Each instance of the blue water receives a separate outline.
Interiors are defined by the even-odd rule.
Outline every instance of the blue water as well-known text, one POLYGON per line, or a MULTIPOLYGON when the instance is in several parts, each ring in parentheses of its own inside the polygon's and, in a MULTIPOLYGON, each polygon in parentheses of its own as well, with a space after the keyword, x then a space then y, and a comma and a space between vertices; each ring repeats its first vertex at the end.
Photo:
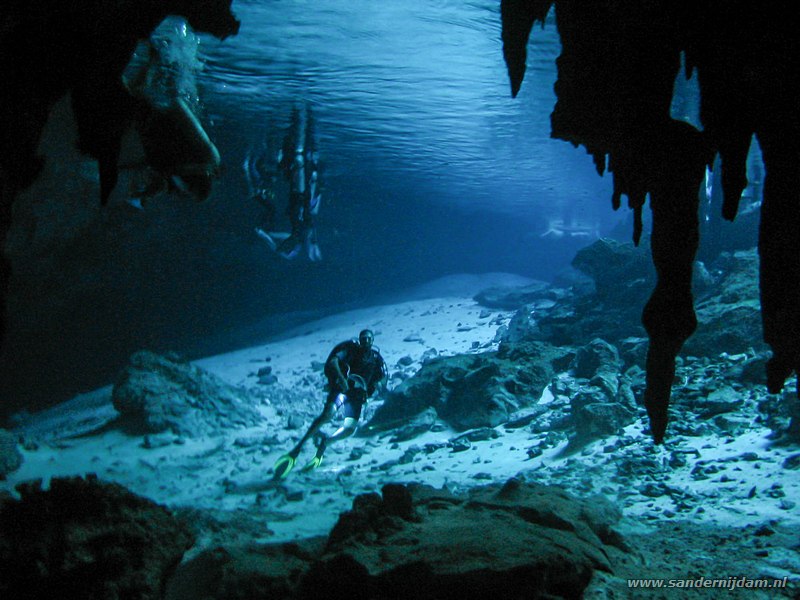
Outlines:
MULTIPOLYGON (((419 240, 443 226, 429 210, 447 209, 456 221, 470 213, 483 226, 507 231, 505 242, 530 244, 522 239, 546 231, 548 219, 587 220, 606 232, 620 217, 609 210, 609 180, 599 178, 585 152, 549 138, 549 114, 554 103, 555 59, 561 49, 553 22, 534 32, 527 79, 519 97, 512 101, 502 56, 498 2, 491 1, 385 2, 321 0, 277 1, 238 1, 233 7, 243 23, 239 35, 222 42, 204 38, 201 50, 207 64, 200 78, 211 132, 231 167, 236 169, 248 147, 286 127, 292 103, 310 104, 318 119, 326 208, 319 222, 339 227, 375 210, 374 228, 385 231, 394 219, 419 240), (427 231, 420 231, 418 222, 403 222, 403 214, 419 212, 433 222, 427 231)), ((506 261, 510 248, 496 248, 497 240, 489 234, 479 251, 506 261)), ((473 235, 467 223, 464 237, 473 235)))
POLYGON ((550 204, 593 198, 605 188, 584 156, 564 143, 549 140, 549 112, 553 105, 554 61, 560 50, 557 33, 553 24, 534 32, 528 79, 519 100, 512 101, 502 58, 498 2, 445 2, 295 1, 237 2, 234 6, 243 23, 239 35, 220 43, 210 39, 204 44, 206 96, 217 128, 250 138, 274 125, 285 125, 292 101, 310 102, 319 116, 322 146, 327 149, 328 183, 346 188, 355 168, 385 182, 385 187, 394 188, 400 178, 411 177, 415 192, 432 200, 469 209, 481 208, 530 215, 550 204))
MULTIPOLYGON (((175 350, 192 357, 228 350, 225 334, 288 312, 329 310, 387 295, 451 273, 507 272, 547 280, 567 266, 578 249, 608 232, 626 215, 610 211, 610 177, 598 177, 586 152, 549 137, 549 116, 554 104, 555 59, 561 50, 552 17, 532 34, 526 79, 518 98, 512 99, 502 56, 499 7, 497 1, 237 0, 232 7, 242 23, 240 33, 221 42, 204 34, 185 48, 189 56, 196 50, 201 68, 196 74, 199 116, 222 155, 223 171, 210 198, 201 204, 173 198, 157 199, 139 213, 121 201, 102 211, 76 242, 61 247, 54 278, 66 282, 57 294, 29 300, 47 286, 19 289, 13 302, 9 338, 14 357, 0 364, 0 395, 26 405, 29 398, 54 400, 110 382, 136 349, 175 350), (283 136, 294 104, 313 108, 319 140, 322 205, 317 224, 322 262, 285 261, 273 254, 253 232, 263 219, 263 208, 249 198, 242 164, 250 149, 283 136), (555 224, 588 228, 589 235, 544 235, 555 224)), ((286 229, 284 186, 278 195, 278 217, 286 229)), ((19 270, 37 272, 36 264, 19 270)))

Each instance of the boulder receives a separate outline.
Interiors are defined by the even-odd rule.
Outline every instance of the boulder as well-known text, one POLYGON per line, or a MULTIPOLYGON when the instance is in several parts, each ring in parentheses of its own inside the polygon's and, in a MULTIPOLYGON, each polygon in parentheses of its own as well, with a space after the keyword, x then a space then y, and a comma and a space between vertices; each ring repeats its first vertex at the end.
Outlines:
POLYGON ((133 494, 118 484, 101 482, 91 475, 84 478, 57 478, 52 480, 48 491, 43 490, 37 482, 16 486, 21 498, 2 503, 0 514, 0 598, 59 598, 64 600, 122 598, 160 600, 167 579, 180 562, 185 552, 194 542, 190 531, 164 508, 147 499, 133 494))
POLYGON ((209 551, 182 565, 173 581, 184 586, 182 596, 167 595, 168 600, 195 597, 246 597, 316 598, 335 590, 336 597, 353 598, 455 599, 460 598, 580 598, 595 572, 610 572, 608 552, 611 545, 624 550, 624 541, 614 528, 621 515, 604 497, 577 500, 558 488, 512 479, 504 484, 477 487, 462 495, 424 485, 386 484, 379 493, 361 494, 354 499, 351 510, 342 513, 327 538, 264 546, 246 555, 237 549, 209 551), (224 595, 224 591, 242 591, 238 596, 224 595))
POLYGON ((780 395, 769 395, 758 404, 758 410, 765 425, 771 429, 773 437, 784 443, 800 443, 800 400, 795 390, 785 389, 780 395))
POLYGON ((636 414, 621 404, 609 402, 594 402, 573 408, 572 419, 576 434, 573 443, 587 443, 608 436, 622 433, 622 429, 634 421, 636 414))
POLYGON ((616 347, 602 339, 597 338, 578 349, 574 359, 570 366, 575 377, 589 379, 601 374, 618 374, 621 364, 618 351, 616 347))
POLYGON ((523 344, 502 343, 497 352, 434 358, 427 362, 414 376, 407 379, 390 393, 382 406, 377 409, 367 428, 378 430, 399 426, 428 408, 434 408, 438 417, 459 431, 483 427, 494 427, 509 420, 511 414, 523 408, 536 404, 555 374, 554 364, 564 357, 565 351, 543 343, 530 342, 523 344))
POLYGON ((176 434, 189 437, 217 434, 231 429, 258 425, 263 418, 255 407, 256 402, 246 391, 229 385, 216 376, 189 363, 181 362, 146 351, 139 351, 131 357, 129 365, 124 368, 113 388, 112 399, 114 407, 120 414, 124 424, 136 433, 157 433, 169 430, 176 434))
POLYGON ((553 299, 548 292, 550 286, 546 283, 541 281, 537 281, 525 286, 519 287, 493 287, 480 291, 474 298, 476 302, 485 307, 506 310, 517 310, 527 304, 544 301, 553 299))
POLYGON ((694 409, 699 412, 701 418, 709 418, 717 415, 734 412, 741 408, 744 402, 741 394, 731 387, 726 385, 710 393, 705 397, 696 398, 695 402, 694 409))
POLYGON ((404 425, 395 430, 395 432, 390 441, 393 443, 398 442, 407 441, 425 433, 429 431, 437 421, 437 413, 431 406, 429 408, 414 416, 404 425))
POLYGON ((731 253, 722 253, 712 265, 711 271, 716 277, 713 285, 707 286, 702 295, 698 295, 695 308, 698 322, 697 331, 687 340, 683 350, 684 354, 698 356, 716 357, 723 351, 732 354, 764 349, 758 284, 759 280, 759 261, 756 249, 731 253))
POLYGON ((8 474, 18 469, 23 463, 23 457, 19 450, 16 437, 10 432, 0 428, 0 480, 4 480, 8 474))
MULTIPOLYGON (((655 285, 655 273, 649 251, 649 241, 646 235, 638 248, 631 244, 602 239, 579 251, 573 261, 573 266, 590 277, 594 285, 588 291, 585 286, 565 294, 554 294, 554 289, 541 291, 539 298, 552 297, 552 303, 529 303, 519 308, 504 334, 504 340, 516 342, 539 340, 560 346, 586 344, 589 339, 600 338, 620 348, 626 365, 645 366, 646 336, 641 323, 641 313, 655 285)), ((697 330, 684 345, 682 354, 705 357, 717 357, 722 351, 737 353, 763 349, 758 284, 758 255, 753 249, 721 254, 710 267, 696 261, 694 266, 693 285, 698 323, 697 330)))
POLYGON ((631 243, 625 243, 607 238, 603 238, 580 250, 572 261, 572 266, 593 279, 595 285, 597 300, 608 306, 620 306, 633 305, 638 312, 650 296, 656 280, 656 275, 650 254, 649 239, 646 235, 637 248, 631 243))
POLYGON ((337 565, 347 565, 347 572, 360 574, 350 584, 352 590, 372 589, 377 597, 427 598, 530 597, 580 597, 595 570, 611 571, 599 531, 606 535, 618 514, 611 509, 604 514, 595 507, 589 507, 559 489, 512 479, 505 484, 475 488, 465 496, 457 496, 425 486, 408 486, 405 493, 385 487, 381 493, 355 499, 352 510, 342 514, 329 537, 325 553, 304 578, 301 589, 325 589, 338 579, 337 565))

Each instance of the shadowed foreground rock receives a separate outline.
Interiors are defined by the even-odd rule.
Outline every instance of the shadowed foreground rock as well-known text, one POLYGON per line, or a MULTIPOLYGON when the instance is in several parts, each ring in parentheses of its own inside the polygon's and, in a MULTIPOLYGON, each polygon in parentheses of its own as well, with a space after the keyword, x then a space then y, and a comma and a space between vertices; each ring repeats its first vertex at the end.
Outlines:
POLYGON ((164 583, 193 542, 192 534, 164 508, 146 499, 133 494, 117 484, 104 483, 91 476, 86 478, 53 478, 49 491, 43 491, 37 483, 18 486, 22 500, 7 500, 0 511, 0 598, 41 598, 86 600, 124 598, 142 600, 161 598, 164 583))
POLYGON ((0 480, 5 479, 8 474, 18 469, 23 464, 23 458, 17 446, 17 441, 15 436, 10 432, 0 428, 0 480))
POLYGON ((317 540, 247 549, 217 549, 208 551, 180 568, 168 589, 168 600, 197 598, 201 589, 210 598, 300 598, 345 597, 351 599, 410 598, 464 599, 473 598, 579 598, 596 570, 611 571, 605 545, 625 546, 613 527, 620 514, 604 500, 588 502, 574 499, 560 489, 511 479, 506 484, 477 488, 462 496, 423 485, 388 484, 378 493, 360 495, 353 501, 353 509, 342 514, 325 542, 317 540))

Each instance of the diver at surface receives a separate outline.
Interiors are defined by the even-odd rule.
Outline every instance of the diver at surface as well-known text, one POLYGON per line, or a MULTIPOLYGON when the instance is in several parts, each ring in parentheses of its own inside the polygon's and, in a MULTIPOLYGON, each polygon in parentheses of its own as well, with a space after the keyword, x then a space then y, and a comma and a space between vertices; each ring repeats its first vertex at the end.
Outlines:
POLYGON ((134 95, 141 100, 143 110, 137 121, 137 130, 144 158, 127 166, 134 170, 127 201, 136 208, 142 208, 145 201, 162 192, 180 192, 201 201, 209 196, 214 178, 219 174, 221 163, 220 154, 203 127, 195 112, 198 101, 194 75, 198 41, 184 20, 178 19, 173 22, 166 22, 145 43, 146 57, 142 64, 133 67, 133 73, 125 78, 125 83, 134 95))
MULTIPOLYGON (((287 259, 294 259, 304 251, 310 261, 321 261, 321 254, 318 244, 314 218, 318 214, 321 198, 318 187, 318 156, 315 137, 313 114, 307 105, 305 113, 294 107, 292 111, 290 126, 277 157, 278 168, 289 185, 289 197, 286 213, 289 218, 290 232, 268 231, 262 227, 256 227, 256 233, 267 242, 271 249, 287 259)), ((245 163, 245 169, 251 189, 256 190, 265 190, 263 183, 258 180, 263 177, 253 167, 258 163, 249 156, 245 163)), ((268 192, 259 191, 255 198, 258 202, 263 200, 268 192)))
POLYGON ((324 372, 327 379, 327 395, 322 412, 315 419, 295 447, 276 462, 273 478, 280 479, 287 476, 292 469, 304 445, 313 436, 317 447, 314 457, 302 470, 308 471, 318 467, 329 444, 351 436, 355 432, 362 410, 368 399, 387 378, 387 368, 384 360, 379 351, 373 347, 374 334, 370 329, 364 329, 359 334, 358 339, 348 340, 336 345, 330 353, 325 363, 324 372), (344 417, 343 424, 330 437, 318 431, 321 427, 332 419, 334 413, 337 409, 341 410, 344 417))

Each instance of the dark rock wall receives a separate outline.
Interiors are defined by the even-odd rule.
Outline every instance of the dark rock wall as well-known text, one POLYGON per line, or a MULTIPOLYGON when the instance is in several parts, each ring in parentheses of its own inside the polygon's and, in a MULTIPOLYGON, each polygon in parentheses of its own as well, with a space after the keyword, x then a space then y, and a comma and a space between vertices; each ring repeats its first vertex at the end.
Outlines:
POLYGON ((765 174, 759 241, 761 298, 764 338, 774 352, 766 370, 769 391, 778 393, 789 376, 800 368, 800 207, 796 194, 800 183, 797 97, 800 90, 797 14, 778 2, 754 8, 750 2, 711 0, 697 2, 662 0, 609 2, 504 0, 502 4, 504 51, 514 96, 519 89, 525 71, 526 43, 533 25, 554 4, 563 48, 558 61, 557 101, 552 117, 552 136, 583 146, 593 156, 599 173, 608 168, 614 179, 613 207, 617 209, 624 194, 635 215, 633 238, 637 244, 642 234, 642 209, 648 196, 653 216, 651 249, 658 280, 641 317, 649 338, 646 402, 656 443, 663 440, 676 355, 697 326, 691 285, 692 265, 699 243, 698 192, 705 170, 719 154, 723 192, 722 216, 730 221, 736 217, 741 195, 747 184, 746 157, 754 134, 762 147, 765 174), (697 71, 700 90, 702 131, 669 116, 674 82, 684 53, 688 74, 697 71))
POLYGON ((81 599, 120 598, 161 599, 167 580, 194 542, 193 534, 164 508, 144 498, 134 495, 118 484, 104 483, 91 476, 84 478, 56 478, 51 481, 49 490, 42 490, 39 482, 19 485, 20 500, 9 500, 0 506, 0 568, 4 574, 0 583, 0 592, 4 598, 48 598, 81 599))

